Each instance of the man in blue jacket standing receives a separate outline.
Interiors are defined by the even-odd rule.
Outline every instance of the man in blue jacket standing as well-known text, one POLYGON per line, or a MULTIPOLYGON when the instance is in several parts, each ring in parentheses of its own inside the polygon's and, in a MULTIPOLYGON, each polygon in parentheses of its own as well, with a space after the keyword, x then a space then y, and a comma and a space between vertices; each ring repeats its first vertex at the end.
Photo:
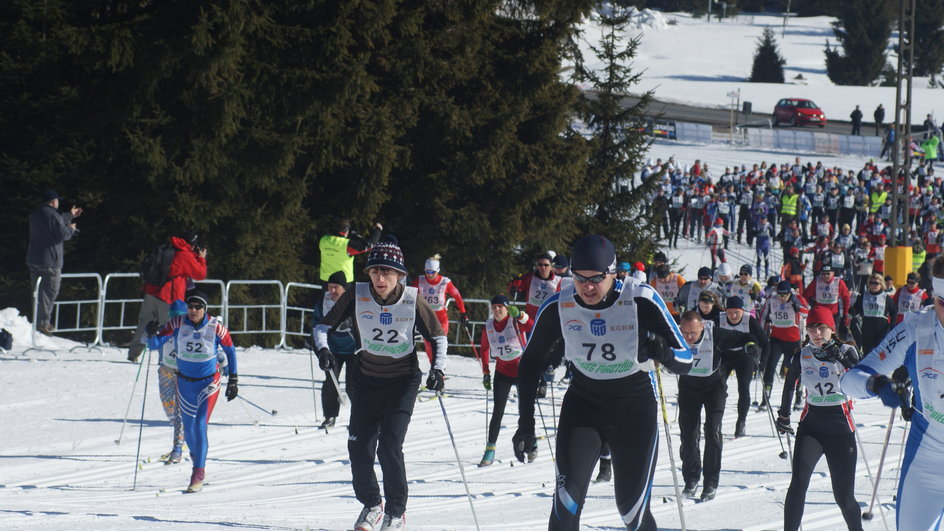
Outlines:
POLYGON ((38 299, 35 303, 36 313, 33 320, 37 330, 47 335, 51 334, 55 328, 50 321, 52 309, 59 292, 64 250, 63 241, 71 239, 78 231, 73 220, 81 215, 82 209, 74 205, 69 212, 60 214, 58 210, 61 197, 54 190, 48 190, 43 194, 41 206, 29 216, 29 240, 26 259, 31 278, 30 291, 35 294, 37 280, 42 279, 38 299))
MULTIPOLYGON (((323 412, 325 419, 320 427, 326 429, 334 427, 338 415, 340 411, 339 394, 327 371, 334 371, 335 379, 339 379, 342 366, 347 365, 346 374, 350 369, 356 349, 356 345, 349 318, 343 322, 333 331, 328 334, 328 340, 329 348, 334 355, 336 362, 332 368, 325 370, 325 377, 321 395, 323 412)), ((313 310, 312 323, 318 323, 333 308, 336 302, 345 292, 349 286, 344 271, 337 271, 329 276, 324 293, 315 304, 313 310)))

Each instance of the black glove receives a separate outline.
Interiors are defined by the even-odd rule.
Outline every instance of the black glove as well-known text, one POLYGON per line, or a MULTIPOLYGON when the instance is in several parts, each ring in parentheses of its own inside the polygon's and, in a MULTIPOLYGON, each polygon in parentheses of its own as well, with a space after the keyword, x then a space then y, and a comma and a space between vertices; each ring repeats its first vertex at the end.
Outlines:
POLYGON ((159 323, 155 320, 150 320, 146 325, 145 330, 148 337, 155 337, 159 330, 159 323))
POLYGON ((432 369, 430 372, 426 382, 426 386, 428 390, 440 392, 444 390, 444 376, 442 371, 438 369, 432 369))
POLYGON ((749 342, 744 345, 744 350, 746 354, 755 360, 759 360, 760 355, 761 351, 760 347, 754 342, 749 342))
POLYGON ((871 394, 878 395, 885 406, 894 408, 901 405, 901 397, 896 391, 895 386, 890 378, 884 375, 873 375, 869 377, 866 385, 868 390, 871 394))
POLYGON ((529 429, 524 427, 519 426, 512 438, 514 455, 520 462, 524 463, 526 454, 532 450, 536 444, 536 440, 533 428, 529 429))
POLYGON ((823 362, 834 362, 840 359, 841 343, 832 338, 831 340, 817 349, 813 349, 813 354, 816 359, 823 362))
POLYGON ((792 435, 794 434, 794 431, 790 425, 790 420, 789 416, 778 415, 775 425, 779 433, 784 434, 788 433, 792 435))
POLYGON ((468 327, 469 325, 469 319, 466 313, 464 312, 460 314, 460 324, 463 326, 468 327))
POLYGON ((490 374, 487 373, 483 375, 483 379, 482 383, 485 390, 489 391, 492 389, 492 385, 491 381, 490 374))
POLYGON ((228 401, 232 401, 237 397, 238 393, 238 376, 235 374, 231 374, 228 379, 226 388, 225 395, 228 401))
POLYGON ((319 366, 321 369, 326 371, 332 369, 336 365, 336 361, 335 357, 331 351, 327 348, 323 348, 318 351, 319 366))

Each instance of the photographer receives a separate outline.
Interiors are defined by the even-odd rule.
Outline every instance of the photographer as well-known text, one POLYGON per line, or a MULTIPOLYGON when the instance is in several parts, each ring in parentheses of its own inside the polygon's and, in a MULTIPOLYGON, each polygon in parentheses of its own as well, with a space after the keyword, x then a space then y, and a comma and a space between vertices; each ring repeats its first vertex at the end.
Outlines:
POLYGON ((128 360, 136 363, 144 348, 145 329, 148 322, 154 320, 161 326, 168 321, 170 305, 176 300, 183 300, 190 281, 205 279, 207 275, 206 250, 198 244, 198 235, 195 231, 187 230, 179 237, 171 237, 169 243, 161 249, 168 254, 173 253, 173 257, 166 260, 169 265, 162 275, 162 280, 157 283, 144 282, 144 296, 138 318, 138 323, 129 349, 128 360))

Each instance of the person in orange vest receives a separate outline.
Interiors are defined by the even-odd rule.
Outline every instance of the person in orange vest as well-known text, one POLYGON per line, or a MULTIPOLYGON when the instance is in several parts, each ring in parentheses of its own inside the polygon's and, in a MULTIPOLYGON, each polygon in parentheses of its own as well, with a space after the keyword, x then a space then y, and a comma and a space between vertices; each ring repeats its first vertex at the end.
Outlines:
POLYGON ((672 316, 677 318, 679 314, 678 310, 674 307, 674 301, 679 294, 682 287, 686 282, 684 278, 679 274, 671 271, 669 264, 663 263, 654 268, 654 275, 648 280, 652 286, 662 297, 672 316))

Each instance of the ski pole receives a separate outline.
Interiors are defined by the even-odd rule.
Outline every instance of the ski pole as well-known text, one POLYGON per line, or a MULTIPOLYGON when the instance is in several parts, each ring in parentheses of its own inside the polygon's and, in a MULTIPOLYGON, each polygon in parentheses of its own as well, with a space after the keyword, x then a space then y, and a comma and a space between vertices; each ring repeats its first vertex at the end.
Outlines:
POLYGON ((466 478, 461 460, 453 433, 444 404, 444 397, 442 391, 437 391, 439 402, 443 416, 455 455, 457 464, 465 489, 470 506, 476 530, 480 529, 475 510, 473 501, 466 478))
POLYGON ((681 529, 686 531, 686 527, 681 497, 681 493, 678 480, 669 426, 669 421, 666 406, 661 377, 661 370, 656 366, 655 370, 665 433, 673 479, 674 488, 680 517, 681 529))
POLYGON ((148 347, 147 366, 145 373, 144 392, 142 401, 141 416, 139 427, 139 433, 136 453, 134 474, 132 490, 136 490, 136 482, 138 470, 140 463, 140 454, 143 430, 143 424, 148 386, 150 363, 152 350, 148 347))
POLYGON ((876 480, 873 486, 873 491, 869 507, 869 509, 862 514, 862 518, 867 521, 871 520, 873 517, 872 509, 877 499, 877 491, 888 446, 893 426, 897 411, 897 407, 892 409, 886 434, 881 453, 876 475, 876 480))
POLYGON ((904 427, 902 438, 902 442, 900 448, 899 462, 898 471, 898 480, 900 481, 904 450, 909 429, 910 425, 906 424, 905 429, 904 427))
POLYGON ((278 415, 278 411, 274 409, 270 410, 265 409, 252 401, 238 394, 238 398, 239 398, 248 403, 254 407, 274 417, 278 415))
POLYGON ((130 413, 130 409, 132 404, 133 398, 139 378, 141 371, 141 369, 144 363, 144 357, 138 362, 138 367, 136 376, 129 399, 119 435, 119 437, 115 440, 115 444, 120 445, 121 443, 125 426, 130 413))
POLYGON ((331 368, 327 371, 331 381, 338 395, 340 403, 347 406, 347 399, 346 394, 342 392, 338 381, 337 376, 331 368))
POLYGON ((306 341, 306 347, 308 347, 310 355, 311 385, 312 394, 313 402, 313 408, 315 415, 315 423, 317 424, 319 420, 317 410, 318 410, 317 401, 317 397, 315 387, 315 380, 314 357, 314 350, 311 345, 311 344, 306 341))
POLYGON ((552 377, 549 383, 551 399, 552 415, 552 421, 554 426, 558 425, 557 424, 556 415, 556 403, 554 393, 554 388, 555 384, 554 377, 552 377))
MULTIPOLYGON (((773 428, 774 420, 773 415, 772 406, 769 393, 765 385, 764 391, 764 395, 768 406, 767 408, 769 416, 770 421, 773 428)), ((778 456, 782 459, 787 459, 790 455, 784 447, 783 441, 779 430, 774 429, 781 447, 782 451, 778 456)))
POLYGON ((486 388, 485 420, 486 444, 489 444, 488 438, 489 432, 489 399, 490 391, 486 388))
MULTIPOLYGON (((875 489, 875 480, 872 475, 871 470, 865 451, 864 443, 863 443, 858 429, 856 427, 855 434, 863 461, 865 464, 867 472, 871 484, 875 489)), ((888 526, 882 505, 879 502, 879 509, 882 516, 884 525, 887 531, 888 530, 888 526)), ((857 426, 851 410, 848 412, 853 425, 857 426)))
POLYGON ((552 461, 556 461, 556 460, 550 438, 549 432, 546 425, 542 409, 540 403, 539 398, 534 401, 537 405, 540 417, 542 421, 542 425, 545 433, 545 438, 548 444, 551 457, 552 457, 552 461))

